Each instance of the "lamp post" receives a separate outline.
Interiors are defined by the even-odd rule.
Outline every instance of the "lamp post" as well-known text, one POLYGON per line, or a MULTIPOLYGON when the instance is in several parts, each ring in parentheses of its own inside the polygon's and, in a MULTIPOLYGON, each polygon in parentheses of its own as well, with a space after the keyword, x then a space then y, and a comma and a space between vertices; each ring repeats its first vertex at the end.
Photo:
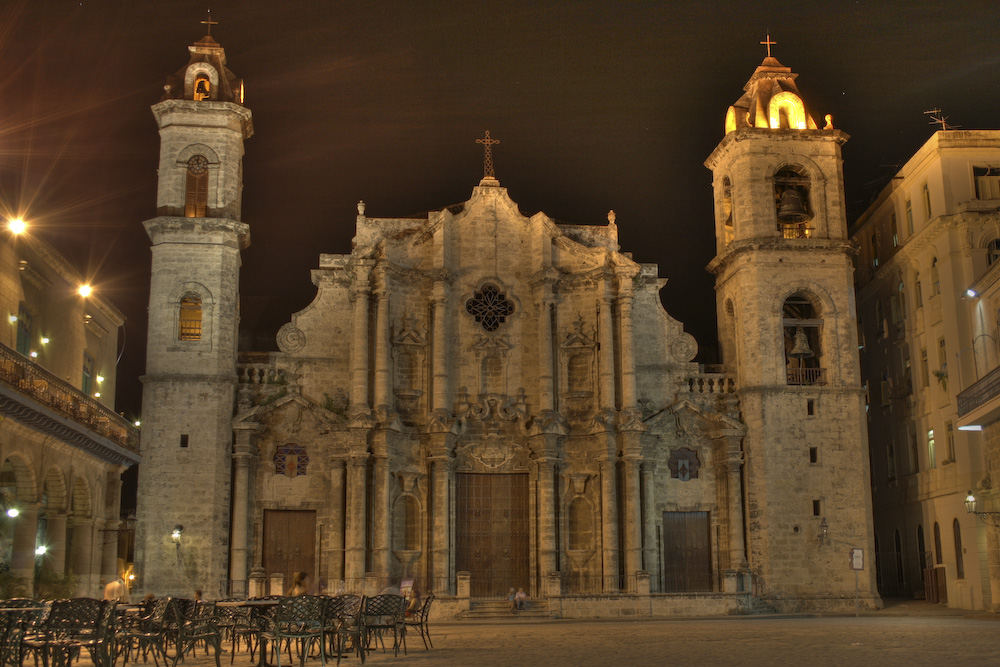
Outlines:
POLYGON ((970 489, 965 502, 968 513, 977 515, 985 524, 995 527, 1000 527, 1000 512, 996 511, 988 511, 979 509, 978 505, 978 501, 970 489))

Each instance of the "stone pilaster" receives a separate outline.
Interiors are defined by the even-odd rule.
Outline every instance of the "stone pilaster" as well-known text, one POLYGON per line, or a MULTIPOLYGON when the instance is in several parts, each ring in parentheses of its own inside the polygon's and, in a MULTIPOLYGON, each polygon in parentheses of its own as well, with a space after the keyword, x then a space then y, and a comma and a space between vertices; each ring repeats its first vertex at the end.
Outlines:
POLYGON ((632 283, 632 272, 621 271, 618 275, 618 289, 617 306, 620 342, 620 355, 621 409, 626 410, 636 408, 636 377, 633 338, 632 313, 633 294, 632 283))
POLYGON ((623 461, 624 493, 623 492, 624 504, 622 521, 624 522, 624 570, 626 575, 632 576, 638 571, 642 569, 642 515, 640 503, 640 469, 641 461, 633 456, 626 456, 623 461))
POLYGON ((230 547, 230 595, 242 596, 247 594, 249 538, 249 521, 251 497, 249 480, 250 466, 254 458, 254 447, 252 441, 259 427, 255 424, 245 424, 236 428, 233 458, 234 464, 232 520, 232 535, 230 547))
POLYGON ((67 515, 62 513, 49 513, 46 518, 46 545, 47 549, 44 559, 44 569, 60 574, 66 573, 67 515))
POLYGON ((15 518, 11 565, 11 571, 14 575, 23 579, 30 584, 34 577, 34 570, 38 509, 37 505, 31 506, 21 505, 19 516, 15 518))
POLYGON ((450 407, 448 377, 448 349, 447 338, 448 306, 444 281, 435 282, 432 304, 433 311, 432 352, 432 398, 431 407, 436 413, 443 414, 447 413, 450 407))
POLYGON ((390 316, 388 289, 388 277, 383 269, 378 271, 376 276, 377 286, 375 294, 376 304, 375 343, 374 406, 378 415, 378 421, 384 421, 389 419, 388 414, 393 410, 391 371, 390 316))
POLYGON ((649 461, 642 461, 640 471, 642 498, 643 563, 642 569, 656 574, 653 581, 660 582, 661 568, 657 558, 656 539, 656 526, 662 521, 656 510, 655 477, 656 463, 649 461))
POLYGON ((613 455, 600 463, 602 519, 602 539, 604 588, 605 592, 614 592, 618 591, 619 561, 619 553, 616 468, 616 463, 613 455))
POLYGON ((606 296, 598 302, 599 314, 599 386, 600 390, 599 405, 600 409, 605 412, 615 410, 616 405, 615 386, 615 357, 612 309, 612 301, 610 297, 606 296))
POLYGON ((348 581, 348 590, 356 590, 363 580, 365 574, 366 500, 365 495, 366 483, 365 479, 367 456, 363 454, 352 454, 347 463, 346 503, 348 508, 347 517, 347 537, 345 547, 345 577, 348 581))
POLYGON ((352 414, 364 413, 370 409, 368 393, 369 340, 369 287, 370 261, 360 260, 354 270, 354 281, 350 294, 353 304, 353 325, 351 345, 351 371, 350 410, 352 414))
MULTIPOLYGON (((77 577, 78 591, 82 591, 87 596, 94 596, 96 591, 95 566, 100 564, 100 555, 98 551, 95 555, 94 544, 95 520, 89 517, 72 516, 67 523, 72 536, 69 558, 69 570, 77 577)), ((117 544, 117 533, 108 534, 107 539, 113 539, 117 544)))

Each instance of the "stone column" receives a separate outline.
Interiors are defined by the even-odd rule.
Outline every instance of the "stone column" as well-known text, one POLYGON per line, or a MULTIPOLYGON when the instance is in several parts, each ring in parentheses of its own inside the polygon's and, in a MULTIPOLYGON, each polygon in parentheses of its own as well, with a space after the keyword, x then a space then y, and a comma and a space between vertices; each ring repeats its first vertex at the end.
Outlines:
POLYGON ((431 550, 433 574, 432 590, 438 595, 450 594, 450 514, 449 491, 451 474, 450 462, 446 456, 438 455, 428 459, 432 467, 433 524, 432 529, 431 550))
POLYGON ((613 330, 612 303, 610 298, 606 297, 599 301, 599 343, 600 347, 599 358, 600 397, 599 406, 602 411, 612 411, 616 408, 615 385, 615 357, 613 330))
POLYGON ((747 568, 744 522, 742 488, 742 455, 740 447, 740 436, 725 436, 724 441, 727 449, 726 476, 727 509, 729 529, 728 533, 729 547, 729 569, 738 570, 747 568))
POLYGON ((661 592, 662 588, 660 564, 657 559, 656 540, 656 526, 661 520, 656 511, 655 482, 654 483, 656 463, 648 461, 643 461, 640 470, 643 510, 643 565, 641 569, 654 573, 652 579, 655 592, 661 592))
MULTIPOLYGON (((372 527, 373 568, 376 574, 382 578, 389 577, 392 573, 389 521, 390 513, 390 485, 388 461, 384 441, 373 456, 374 460, 373 508, 372 527)), ((385 433, 380 433, 380 438, 384 439, 385 433)))
MULTIPOLYGON (((109 539, 104 540, 102 544, 101 563, 101 578, 106 581, 110 581, 121 574, 118 570, 118 539, 110 539, 111 536, 117 536, 118 532, 107 532, 103 534, 110 536, 109 539)), ((120 525, 120 521, 114 520, 104 520, 103 525, 104 531, 117 531, 120 525)), ((142 577, 142 572, 137 574, 142 577)))
POLYGON ((389 299, 387 289, 387 277, 384 271, 379 271, 377 279, 379 283, 376 294, 376 309, 374 399, 374 406, 379 416, 380 421, 385 420, 393 405, 392 397, 390 325, 390 318, 389 299))
POLYGON ((632 275, 619 275, 619 295, 617 299, 620 337, 620 365, 621 389, 622 393, 621 400, 623 410, 632 409, 636 407, 636 379, 633 338, 632 315, 631 311, 633 302, 632 275))
POLYGON ((604 592, 618 592, 619 560, 618 523, 615 459, 610 458, 600 463, 601 483, 603 565, 604 592))
POLYGON ((19 516, 14 519, 11 567, 11 572, 16 576, 24 579, 30 588, 34 578, 34 570, 38 507, 21 505, 19 516))
MULTIPOLYGON (((70 556, 70 571, 77 577, 78 591, 83 591, 85 596, 92 597, 96 595, 96 580, 94 582, 95 564, 100 565, 100 553, 95 554, 93 542, 94 538, 95 523, 92 518, 74 516, 69 519, 69 527, 72 532, 72 548, 70 556)), ((108 538, 117 541, 117 534, 108 534, 108 538)))
POLYGON ((538 326, 539 366, 539 408, 542 414, 555 409, 555 384, 553 374, 553 358, 551 321, 551 285, 547 282, 542 285, 543 294, 540 309, 538 326))
POLYGON ((232 536, 230 550, 230 587, 229 594, 242 597, 247 594, 249 539, 248 533, 250 496, 249 483, 249 468, 254 457, 251 439, 255 430, 239 428, 235 431, 236 439, 233 456, 234 463, 232 517, 232 536))
POLYGON ((539 553, 540 557, 539 568, 542 581, 551 573, 556 571, 556 522, 554 478, 555 462, 546 458, 538 459, 537 467, 538 481, 538 519, 539 553))
POLYGON ((365 573, 365 551, 366 505, 365 501, 366 485, 365 475, 367 456, 358 454, 350 457, 347 463, 347 476, 346 503, 348 508, 347 517, 347 537, 345 547, 345 577, 348 581, 348 590, 355 590, 362 584, 365 573))
POLYGON ((640 461, 633 456, 628 456, 623 460, 624 474, 624 515, 622 519, 624 523, 625 574, 632 578, 638 571, 643 569, 641 563, 641 531, 642 527, 640 498, 640 461))
POLYGON ((47 515, 46 530, 47 551, 44 557, 45 569, 62 575, 66 571, 67 521, 67 515, 62 513, 52 513, 47 515))
POLYGON ((331 460, 331 488, 335 490, 330 499, 332 518, 332 525, 329 532, 330 557, 329 570, 329 575, 331 579, 337 580, 345 578, 345 539, 347 527, 346 522, 347 515, 344 495, 341 491, 347 487, 347 463, 342 459, 331 460))
POLYGON ((353 328, 351 348, 351 369, 350 412, 355 413, 367 411, 369 407, 368 394, 369 339, 368 331, 369 317, 368 268, 364 266, 358 266, 355 272, 355 283, 351 289, 351 297, 353 301, 353 328))
POLYGON ((450 412, 448 377, 448 346, 446 341, 447 331, 447 301, 444 282, 437 282, 434 286, 434 294, 432 302, 433 313, 432 350, 432 394, 431 409, 437 413, 442 414, 450 412))

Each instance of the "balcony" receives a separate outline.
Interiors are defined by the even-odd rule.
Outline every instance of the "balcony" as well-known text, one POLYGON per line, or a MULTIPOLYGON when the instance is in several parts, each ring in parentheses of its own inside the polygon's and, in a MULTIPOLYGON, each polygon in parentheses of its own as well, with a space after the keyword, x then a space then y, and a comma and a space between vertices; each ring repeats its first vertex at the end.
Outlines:
POLYGON ((999 366, 957 395, 957 408, 959 417, 958 426, 960 430, 975 430, 1000 418, 1000 368, 999 366))
POLYGON ((825 368, 786 368, 786 383, 789 385, 826 385, 825 368))
POLYGON ((4 345, 0 344, 0 414, 90 453, 108 462, 129 465, 139 462, 139 430, 114 411, 78 390, 45 369, 4 345))

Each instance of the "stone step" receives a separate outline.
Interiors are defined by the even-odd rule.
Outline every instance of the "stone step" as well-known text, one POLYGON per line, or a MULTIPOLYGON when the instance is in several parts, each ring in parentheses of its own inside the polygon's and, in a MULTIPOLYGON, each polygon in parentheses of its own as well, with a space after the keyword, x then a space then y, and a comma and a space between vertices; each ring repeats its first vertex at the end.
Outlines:
POLYGON ((511 611, 509 602, 505 600, 484 600, 471 602, 469 610, 461 613, 459 617, 469 619, 512 618, 550 618, 552 614, 548 606, 548 602, 544 600, 527 601, 525 610, 511 611))

